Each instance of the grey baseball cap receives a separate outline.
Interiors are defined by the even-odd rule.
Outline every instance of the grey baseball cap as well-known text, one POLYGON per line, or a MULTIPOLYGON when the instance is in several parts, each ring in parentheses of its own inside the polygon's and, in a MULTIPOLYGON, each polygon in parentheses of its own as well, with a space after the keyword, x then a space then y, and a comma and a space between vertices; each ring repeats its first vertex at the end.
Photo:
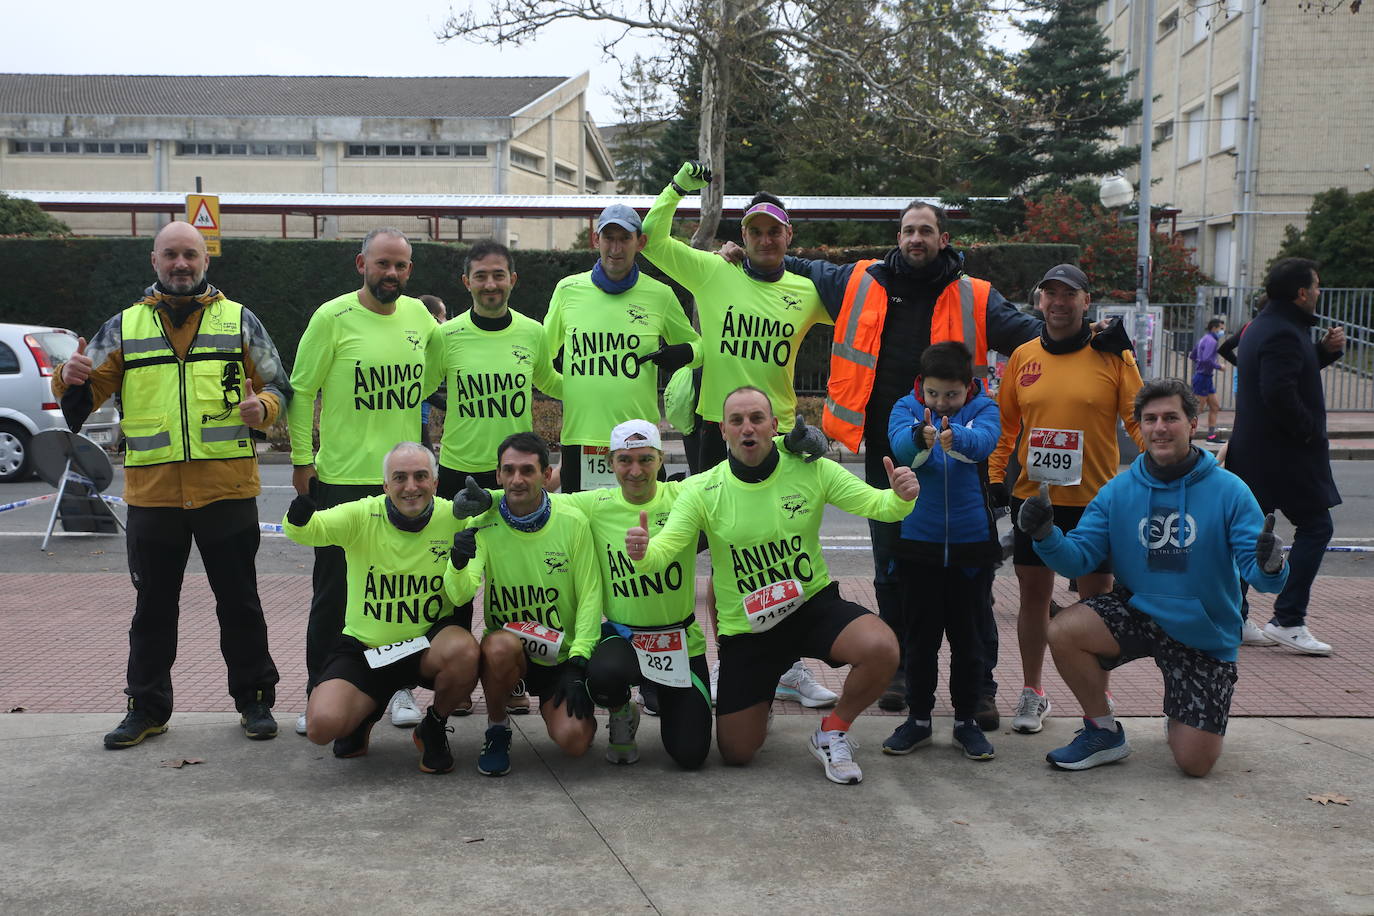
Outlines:
POLYGON ((608 225, 612 224, 620 226, 628 231, 639 233, 642 229, 642 222, 635 209, 623 204, 614 204, 605 208, 597 219, 596 230, 599 234, 608 225))
POLYGON ((1060 264, 1049 270, 1044 276, 1036 288, 1043 287, 1047 282, 1058 281, 1078 290, 1084 290, 1089 289, 1090 283, 1085 273, 1077 266, 1070 264, 1060 264))

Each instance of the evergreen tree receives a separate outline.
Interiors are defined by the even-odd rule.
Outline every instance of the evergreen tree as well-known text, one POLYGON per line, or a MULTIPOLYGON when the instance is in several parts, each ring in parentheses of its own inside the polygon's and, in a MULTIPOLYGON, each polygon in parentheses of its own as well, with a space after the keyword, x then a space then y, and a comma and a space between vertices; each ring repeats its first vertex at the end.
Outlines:
POLYGON ((1286 227, 1284 241, 1273 261, 1286 257, 1303 257, 1318 261, 1322 287, 1374 287, 1374 248, 1369 243, 1374 234, 1374 189, 1353 194, 1348 189, 1337 187, 1317 194, 1313 199, 1305 228, 1300 232, 1293 224, 1286 227))
POLYGON ((47 234, 70 234, 71 230, 66 224, 51 216, 32 201, 25 198, 13 198, 0 191, 0 235, 47 234))
POLYGON ((660 136, 666 127, 667 106, 660 101, 656 82, 644 60, 637 56, 630 65, 618 91, 611 93, 620 119, 609 147, 619 179, 618 188, 621 194, 656 194, 662 183, 656 184, 652 169, 660 136))

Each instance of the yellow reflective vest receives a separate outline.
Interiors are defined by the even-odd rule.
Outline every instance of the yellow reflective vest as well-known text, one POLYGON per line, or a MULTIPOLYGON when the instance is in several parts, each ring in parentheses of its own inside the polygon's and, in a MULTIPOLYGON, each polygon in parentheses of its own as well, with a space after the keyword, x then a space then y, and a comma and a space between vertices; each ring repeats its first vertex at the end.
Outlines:
POLYGON ((245 376, 242 330, 242 305, 222 298, 204 308, 199 329, 184 358, 178 357, 163 329, 157 309, 142 302, 129 307, 120 315, 124 370, 121 395, 125 415, 121 425, 126 438, 126 466, 144 466, 191 460, 249 458, 255 455, 249 427, 240 420, 239 409, 245 376))

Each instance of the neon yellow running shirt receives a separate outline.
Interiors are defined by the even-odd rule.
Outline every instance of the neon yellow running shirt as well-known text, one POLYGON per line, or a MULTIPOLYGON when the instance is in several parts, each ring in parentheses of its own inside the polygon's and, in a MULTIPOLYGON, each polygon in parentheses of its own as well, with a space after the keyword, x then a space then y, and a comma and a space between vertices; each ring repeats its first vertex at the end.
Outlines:
POLYGON ((786 272, 776 283, 752 279, 739 267, 714 254, 697 250, 671 237, 671 219, 681 197, 669 186, 659 195, 644 222, 643 231, 648 240, 643 255, 694 294, 701 330, 703 371, 697 412, 706 420, 721 421, 724 397, 740 386, 751 385, 767 393, 782 432, 790 431, 795 419, 796 398, 792 380, 800 342, 815 323, 833 323, 809 278, 786 272))
POLYGON ((461 521, 453 518, 450 501, 437 497, 430 521, 421 532, 399 531, 386 517, 385 496, 376 495, 315 512, 305 526, 296 526, 283 519, 284 534, 297 543, 309 546, 341 546, 347 557, 347 601, 343 633, 372 648, 426 634, 433 623, 454 613, 454 604, 444 595, 444 577, 454 534, 465 526, 461 521))
POLYGON ((572 655, 588 659, 600 636, 601 590, 587 520, 579 510, 558 500, 552 504, 550 519, 538 532, 519 532, 504 522, 495 506, 477 519, 462 522, 478 528, 476 556, 460 571, 445 563, 445 586, 448 597, 457 605, 470 600, 484 581, 484 632, 494 632, 508 622, 532 621, 566 634, 557 659, 560 663, 572 655))
POLYGON ((420 403, 439 386, 440 377, 435 366, 426 371, 427 344, 438 326, 421 301, 403 295, 396 300, 394 313, 382 316, 363 306, 355 290, 322 305, 313 314, 299 343, 291 378, 294 393, 287 410, 293 466, 315 465, 318 477, 326 483, 356 485, 381 484, 383 456, 400 441, 415 441, 420 431, 420 403), (312 437, 316 393, 321 396, 318 455, 313 454, 312 437))
POLYGON ((511 309, 511 324, 500 331, 485 331, 473 324, 471 308, 436 329, 436 362, 447 384, 447 405, 439 462, 446 467, 468 473, 490 471, 497 467, 497 447, 509 434, 533 430, 533 386, 554 397, 561 397, 561 378, 550 366, 540 323, 511 309))
MULTIPOLYGON (((648 513, 651 533, 659 531, 666 522, 683 486, 681 481, 658 482, 655 499, 641 505, 631 504, 617 487, 553 496, 577 507, 589 520, 601 583, 603 609, 606 619, 632 627, 660 627, 678 623, 694 614, 695 600, 696 539, 683 547, 660 572, 649 574, 637 569, 625 553, 625 531, 638 525, 640 510, 648 513)), ((699 622, 694 621, 687 629, 688 654, 693 657, 705 653, 705 638, 699 622)))
POLYGON ((778 466, 765 481, 747 484, 731 474, 728 460, 686 480, 663 529, 650 540, 645 558, 636 565, 641 571, 654 572, 661 570, 705 530, 710 548, 720 636, 751 633, 744 609, 744 597, 771 584, 793 579, 800 583, 806 601, 831 582, 818 539, 824 506, 828 503, 849 513, 882 521, 899 521, 909 514, 915 502, 902 500, 893 490, 871 488, 839 464, 826 458, 809 463, 781 449, 779 440, 773 440, 780 451, 778 466))
POLYGON ((635 357, 644 357, 658 349, 660 336, 669 344, 691 343, 695 366, 700 357, 699 338, 670 287, 641 273, 634 286, 622 294, 608 294, 592 283, 590 271, 563 278, 557 285, 544 320, 545 344, 551 357, 563 348, 563 422, 561 441, 569 445, 608 446, 610 429, 628 419, 658 417, 657 368, 652 362, 641 365, 635 357))

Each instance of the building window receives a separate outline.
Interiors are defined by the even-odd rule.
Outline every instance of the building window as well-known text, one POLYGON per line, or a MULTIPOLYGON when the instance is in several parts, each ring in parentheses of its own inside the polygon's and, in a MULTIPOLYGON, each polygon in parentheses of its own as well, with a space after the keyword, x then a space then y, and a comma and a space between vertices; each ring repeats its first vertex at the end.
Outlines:
POLYGON ((11 141, 10 152, 16 154, 102 155, 147 155, 149 144, 145 141, 103 141, 33 140, 19 141, 11 141))
POLYGON ((1240 16, 1243 11, 1243 0, 1225 0, 1225 14, 1227 20, 1240 16))
POLYGON ((1193 43, 1201 42, 1206 38, 1209 28, 1207 13, 1210 7, 1208 0, 1194 0, 1190 16, 1192 29, 1191 38, 1193 43))
POLYGON ((1226 285, 1231 284, 1232 227, 1228 225, 1221 225, 1213 228, 1213 263, 1211 272, 1214 278, 1219 284, 1226 285))
POLYGON ((510 152, 510 160, 512 165, 517 167, 535 172, 539 174, 544 174, 543 158, 512 148, 510 152))
POLYGON ((1187 127, 1187 150, 1186 163, 1201 160, 1205 146, 1204 139, 1206 127, 1206 122, 1204 118, 1204 110, 1201 105, 1185 114, 1185 120, 1187 127))
POLYGON ((554 170, 556 179, 569 184, 576 185, 576 173, 573 169, 560 165, 555 164, 554 170))
POLYGON ((485 158, 487 154, 486 144, 414 143, 392 144, 375 144, 351 143, 346 145, 345 154, 347 158, 485 158))
POLYGON ((1168 13, 1159 21, 1158 26, 1157 40, 1163 38, 1177 30, 1179 14, 1177 8, 1168 13))
POLYGON ((1189 259, 1194 266, 1200 267, 1198 249, 1198 229, 1189 229, 1179 231, 1179 237, 1183 246, 1189 252, 1189 259))
POLYGON ((286 157, 293 158, 314 157, 316 153, 316 144, 312 142, 180 142, 176 143, 176 155, 181 156, 214 157, 286 157))
POLYGON ((601 181, 590 176, 586 176, 584 183, 585 192, 591 194, 599 194, 601 191, 601 181))
POLYGON ((1238 99, 1238 89, 1232 89, 1217 97, 1217 108, 1219 115, 1218 150, 1226 150, 1236 146, 1238 99))
POLYGON ((1173 138, 1174 132, 1174 121, 1171 119, 1154 126, 1154 141, 1157 145, 1173 138))

